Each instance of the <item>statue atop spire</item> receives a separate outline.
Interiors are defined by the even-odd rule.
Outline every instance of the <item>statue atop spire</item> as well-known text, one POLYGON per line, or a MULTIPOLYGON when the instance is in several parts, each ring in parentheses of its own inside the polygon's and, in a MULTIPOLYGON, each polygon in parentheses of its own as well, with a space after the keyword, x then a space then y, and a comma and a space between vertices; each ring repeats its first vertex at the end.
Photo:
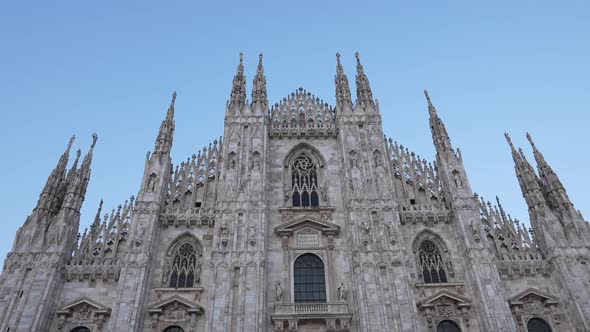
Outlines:
POLYGON ((240 52, 240 60, 239 64, 237 68, 236 74, 234 77, 232 86, 230 102, 230 108, 235 108, 237 107, 239 111, 245 105, 246 91, 246 79, 244 75, 243 58, 243 54, 244 53, 240 52))
POLYGON ((335 81, 335 88, 337 105, 341 108, 347 107, 352 108, 352 104, 351 95, 349 84, 347 77, 344 72, 343 68, 340 61, 340 52, 336 53, 337 63, 335 81))
POLYGON ((357 104, 359 104, 364 108, 370 106, 375 107, 375 103, 372 95, 372 91, 370 87, 369 81, 365 73, 364 74, 364 69, 360 61, 360 57, 358 52, 356 52, 355 55, 357 63, 356 87, 357 97, 357 104))
POLYGON ((159 131, 155 144, 154 153, 167 154, 170 152, 172 146, 174 129, 175 129, 174 116, 176 96, 177 96, 176 92, 172 92, 172 99, 165 118, 162 122, 159 131))
POLYGON ((264 75, 264 71, 262 62, 263 56, 262 52, 259 55, 259 59, 256 76, 254 77, 252 91, 252 110, 259 106, 260 107, 266 109, 268 104, 267 96, 266 83, 266 79, 264 75))
POLYGON ((454 151, 448 134, 446 128, 444 124, 438 115, 436 109, 433 105, 427 90, 425 88, 424 93, 427 100, 428 106, 429 118, 430 126, 434 144, 438 152, 454 151))

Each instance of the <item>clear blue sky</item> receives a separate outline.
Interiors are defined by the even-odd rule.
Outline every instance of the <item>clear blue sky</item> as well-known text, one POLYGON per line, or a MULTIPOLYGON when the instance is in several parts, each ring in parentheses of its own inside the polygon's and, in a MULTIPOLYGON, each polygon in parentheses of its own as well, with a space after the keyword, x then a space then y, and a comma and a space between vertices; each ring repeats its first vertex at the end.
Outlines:
POLYGON ((93 172, 82 214, 82 227, 89 225, 102 197, 108 211, 139 190, 146 151, 153 148, 155 136, 173 90, 178 92, 173 160, 177 164, 222 134, 224 110, 240 50, 244 52, 249 91, 259 52, 263 51, 269 99, 273 103, 300 86, 334 104, 335 53, 339 50, 350 81, 354 83, 354 52, 358 50, 376 96, 380 101, 385 133, 430 161, 434 155, 422 90, 427 87, 456 146, 461 148, 473 190, 491 200, 499 194, 507 211, 517 218, 527 220, 527 210, 515 177, 511 157, 502 133, 507 130, 531 157, 524 133, 529 130, 548 160, 557 171, 577 207, 590 218, 587 134, 589 121, 587 96, 590 85, 590 6, 588 2, 502 1, 399 1, 370 2, 284 1, 224 3, 220 1, 155 2, 139 1, 5 1, 0 4, 0 95, 2 114, 0 128, 2 220, 0 224, 0 262, 10 248, 15 233, 34 206, 47 177, 74 132, 78 137, 74 147, 87 151, 93 130, 99 135, 92 168, 93 172))

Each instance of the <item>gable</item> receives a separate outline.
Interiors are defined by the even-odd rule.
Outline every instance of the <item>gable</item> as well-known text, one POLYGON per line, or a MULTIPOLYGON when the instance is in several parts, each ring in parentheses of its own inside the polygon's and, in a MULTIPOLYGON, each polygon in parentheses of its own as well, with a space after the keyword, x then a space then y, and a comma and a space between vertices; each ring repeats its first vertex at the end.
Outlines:
POLYGON ((305 215, 299 218, 293 220, 287 223, 275 227, 275 233, 280 236, 290 236, 294 232, 304 228, 308 228, 316 230, 320 232, 325 235, 334 235, 338 234, 340 230, 340 226, 317 218, 305 215))
POLYGON ((524 291, 516 295, 509 299, 509 302, 511 306, 515 305, 519 305, 523 304, 527 302, 536 301, 543 303, 545 305, 552 304, 556 304, 559 302, 559 298, 537 289, 533 288, 529 288, 524 291))

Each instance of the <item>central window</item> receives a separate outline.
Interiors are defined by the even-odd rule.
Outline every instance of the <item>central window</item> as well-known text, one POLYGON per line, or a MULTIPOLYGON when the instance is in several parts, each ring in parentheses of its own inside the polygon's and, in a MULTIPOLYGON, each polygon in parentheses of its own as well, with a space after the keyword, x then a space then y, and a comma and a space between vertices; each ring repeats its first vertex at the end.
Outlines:
POLYGON ((174 256, 170 277, 170 281, 169 286, 175 288, 181 288, 192 287, 195 279, 195 270, 197 258, 197 254, 193 246, 189 243, 184 243, 178 247, 177 251, 174 256))
POLYGON ((302 154, 293 161, 291 178, 292 180, 292 190, 291 194, 293 207, 319 207, 318 184, 317 166, 310 157, 304 154, 302 154))
POLYGON ((324 265, 321 259, 317 255, 311 254, 304 254, 297 258, 294 264, 294 303, 326 303, 326 295, 325 276, 324 265))
POLYGON ((424 240, 420 245, 418 253, 420 263, 420 267, 424 278, 424 283, 447 283, 447 277, 443 260, 439 249, 431 240, 424 240))

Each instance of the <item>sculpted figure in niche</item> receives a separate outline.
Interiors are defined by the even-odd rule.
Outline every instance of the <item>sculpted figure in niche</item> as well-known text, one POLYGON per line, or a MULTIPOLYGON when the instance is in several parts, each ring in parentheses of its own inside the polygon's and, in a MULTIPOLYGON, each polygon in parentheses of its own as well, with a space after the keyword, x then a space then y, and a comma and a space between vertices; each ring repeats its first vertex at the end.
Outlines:
POLYGON ((157 175, 154 173, 153 173, 149 176, 147 186, 147 191, 150 192, 154 192, 155 190, 156 181, 157 175))
POLYGON ((276 302, 282 302, 283 290, 280 281, 275 281, 274 285, 275 287, 275 298, 276 302))
POLYGON ((220 233, 222 237, 227 237, 228 235, 229 230, 228 229, 227 222, 225 220, 221 222, 220 229, 220 233))
POLYGON ((455 182, 457 188, 463 188, 463 184, 459 171, 455 170, 452 173, 454 178, 454 182, 455 182))
POLYGON ((364 221, 362 222, 361 223, 361 231, 362 231, 364 235, 368 235, 371 227, 369 222, 365 221, 364 221))

